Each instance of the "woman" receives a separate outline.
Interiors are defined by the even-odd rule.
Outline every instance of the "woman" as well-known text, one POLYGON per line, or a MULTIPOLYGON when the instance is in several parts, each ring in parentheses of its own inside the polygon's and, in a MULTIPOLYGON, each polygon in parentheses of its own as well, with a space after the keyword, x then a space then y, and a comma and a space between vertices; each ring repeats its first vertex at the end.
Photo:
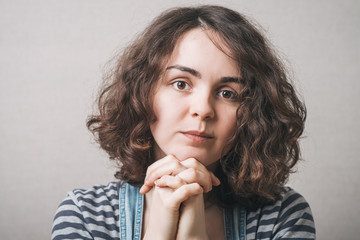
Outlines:
POLYGON ((101 146, 119 164, 119 170, 115 175, 120 181, 86 190, 71 191, 59 207, 54 221, 52 239, 78 238, 85 239, 291 239, 315 239, 315 228, 310 208, 302 196, 284 185, 291 170, 299 159, 300 152, 298 140, 303 131, 306 112, 305 107, 298 98, 286 75, 285 70, 265 39, 242 15, 227 8, 216 6, 202 6, 193 8, 177 8, 163 13, 123 53, 112 75, 105 84, 99 98, 99 114, 88 119, 88 127, 96 135, 101 146))

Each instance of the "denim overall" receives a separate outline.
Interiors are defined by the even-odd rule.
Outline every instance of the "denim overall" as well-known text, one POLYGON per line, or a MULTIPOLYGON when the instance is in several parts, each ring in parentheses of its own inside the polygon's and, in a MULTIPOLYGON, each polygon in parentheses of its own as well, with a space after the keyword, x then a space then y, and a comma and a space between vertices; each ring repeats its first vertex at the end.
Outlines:
MULTIPOLYGON (((119 195, 120 226, 120 240, 140 240, 141 238, 142 219, 143 213, 144 199, 143 195, 139 193, 139 188, 124 183, 120 188, 119 195)), ((232 209, 228 208, 224 210, 224 216, 225 230, 226 240, 246 240, 246 213, 245 208, 237 207, 232 209)))

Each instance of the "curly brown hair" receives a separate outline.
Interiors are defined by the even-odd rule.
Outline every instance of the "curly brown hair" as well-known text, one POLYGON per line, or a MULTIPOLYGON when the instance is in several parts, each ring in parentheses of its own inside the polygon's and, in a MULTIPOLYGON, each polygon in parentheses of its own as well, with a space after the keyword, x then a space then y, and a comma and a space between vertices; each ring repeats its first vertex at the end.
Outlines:
POLYGON ((155 85, 163 73, 166 62, 169 58, 180 36, 191 29, 202 28, 213 31, 222 38, 233 59, 237 62, 242 78, 242 89, 238 111, 237 128, 232 140, 235 144, 228 153, 220 159, 220 164, 215 173, 223 183, 213 191, 219 203, 226 206, 236 203, 240 203, 249 207, 259 205, 275 199, 300 156, 298 140, 303 131, 306 114, 305 106, 299 99, 288 77, 283 65, 262 34, 242 15, 232 10, 219 6, 206 6, 188 7, 172 9, 161 14, 121 55, 111 75, 106 79, 98 100, 99 113, 90 117, 87 122, 87 126, 95 135, 102 148, 118 163, 119 169, 115 175, 119 179, 134 185, 139 185, 143 183, 147 167, 154 161, 153 145, 154 141, 149 127, 152 116, 152 99, 155 85))

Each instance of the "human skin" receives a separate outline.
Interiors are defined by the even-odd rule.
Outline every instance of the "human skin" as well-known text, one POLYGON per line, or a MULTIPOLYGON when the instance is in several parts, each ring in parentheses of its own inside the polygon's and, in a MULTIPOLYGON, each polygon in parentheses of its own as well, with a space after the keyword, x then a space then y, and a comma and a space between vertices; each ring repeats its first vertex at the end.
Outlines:
POLYGON ((211 191, 213 185, 218 186, 220 182, 211 171, 216 165, 222 154, 230 149, 229 140, 235 132, 238 106, 238 96, 241 89, 237 64, 225 53, 226 49, 215 33, 208 30, 194 29, 186 33, 179 39, 167 64, 164 76, 158 82, 153 100, 154 118, 150 126, 155 142, 154 150, 157 161, 148 168, 144 185, 139 192, 146 194, 145 217, 144 225, 145 233, 144 239, 159 239, 159 232, 162 239, 207 239, 210 226, 206 226, 206 220, 203 193, 211 191), (222 46, 221 50, 213 43, 214 38, 222 46), (155 223, 146 219, 159 219, 155 223), (209 36, 213 36, 210 40, 209 36))
POLYGON ((208 35, 216 34, 196 28, 186 33, 179 40, 167 64, 165 73, 163 78, 159 80, 153 100, 153 110, 155 117, 154 121, 150 124, 151 131, 155 141, 155 147, 156 159, 160 159, 167 155, 172 154, 181 161, 190 158, 195 158, 205 166, 209 166, 219 160, 224 149, 229 150, 228 141, 235 131, 236 123, 236 114, 239 103, 236 98, 242 88, 238 81, 240 77, 236 62, 229 57, 210 40, 208 35))

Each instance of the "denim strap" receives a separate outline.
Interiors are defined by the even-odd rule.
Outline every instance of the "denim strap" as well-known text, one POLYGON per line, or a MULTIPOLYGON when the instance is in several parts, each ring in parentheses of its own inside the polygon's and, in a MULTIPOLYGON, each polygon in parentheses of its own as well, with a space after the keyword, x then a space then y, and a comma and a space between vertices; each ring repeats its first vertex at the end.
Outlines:
POLYGON ((124 183, 120 188, 119 193, 119 199, 120 221, 120 240, 140 240, 141 238, 142 221, 143 213, 143 206, 144 204, 143 199, 143 195, 139 193, 139 187, 134 187, 128 184, 124 183))
POLYGON ((224 210, 225 230, 226 240, 246 240, 246 211, 244 207, 237 207, 233 208, 225 208, 224 210))

